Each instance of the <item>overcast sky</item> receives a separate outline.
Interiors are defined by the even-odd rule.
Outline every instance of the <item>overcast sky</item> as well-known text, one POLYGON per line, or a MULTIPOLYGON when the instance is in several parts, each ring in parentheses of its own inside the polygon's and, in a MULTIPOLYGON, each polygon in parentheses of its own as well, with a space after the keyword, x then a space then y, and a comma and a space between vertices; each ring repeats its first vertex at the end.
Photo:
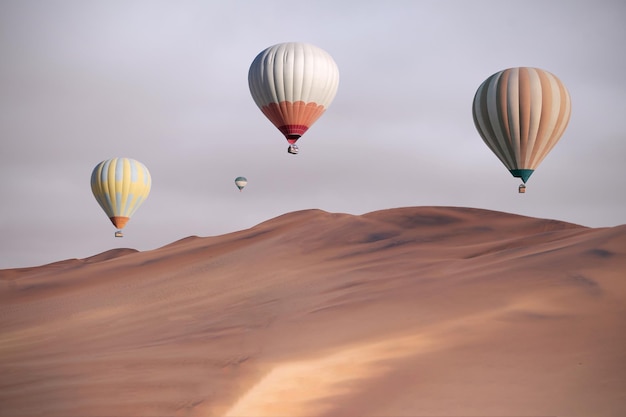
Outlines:
POLYGON ((85 258, 119 246, 149 251, 191 235, 214 236, 245 229, 284 213, 311 208, 354 214, 406 206, 453 206, 472 207, 566 221, 596 228, 626 224, 626 196, 623 177, 626 158, 626 1, 416 1, 370 1, 176 0, 168 1, 98 0, 0 0, 0 268, 34 266, 72 258, 85 258), (556 74, 572 94, 572 116, 564 136, 528 181, 526 195, 516 192, 519 182, 487 148, 474 127, 471 110, 475 90, 492 73, 515 66, 535 66, 556 74), (250 96, 246 75, 253 58, 266 47, 286 41, 309 42, 331 53, 341 71, 338 94, 328 110, 299 141, 300 155, 288 155, 285 138, 261 113, 250 96), (152 174, 152 193, 126 226, 124 239, 114 238, 115 229, 93 197, 89 183, 92 169, 102 160, 126 156, 143 162, 152 174), (249 184, 240 194, 233 182, 236 176, 247 176, 249 184))

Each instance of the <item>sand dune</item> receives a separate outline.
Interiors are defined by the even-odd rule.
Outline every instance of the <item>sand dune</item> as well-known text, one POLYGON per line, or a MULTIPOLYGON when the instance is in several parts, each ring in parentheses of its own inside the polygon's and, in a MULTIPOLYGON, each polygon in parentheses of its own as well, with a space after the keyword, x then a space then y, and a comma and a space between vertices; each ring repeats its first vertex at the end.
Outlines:
POLYGON ((119 249, 92 256, 28 268, 0 270, 0 416, 418 416, 625 416, 626 410, 626 226, 590 228, 568 223, 476 209, 447 207, 416 207, 385 210, 358 216, 309 210, 285 214, 243 231, 215 237, 190 237, 149 252, 119 249))

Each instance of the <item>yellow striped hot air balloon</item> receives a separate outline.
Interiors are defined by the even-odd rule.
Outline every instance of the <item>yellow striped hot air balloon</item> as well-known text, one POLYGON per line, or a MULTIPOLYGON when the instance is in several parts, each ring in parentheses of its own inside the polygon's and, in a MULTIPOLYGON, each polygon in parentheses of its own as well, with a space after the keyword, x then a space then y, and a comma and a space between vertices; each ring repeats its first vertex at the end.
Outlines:
POLYGON ((114 236, 119 237, 123 236, 121 231, 134 213, 148 196, 151 186, 151 177, 149 171, 141 162, 128 158, 114 158, 100 162, 91 173, 91 187, 95 198, 113 224, 118 229, 114 236))
POLYGON ((520 185, 519 191, 524 192, 526 182, 534 171, 556 144, 564 133, 570 118, 571 108, 570 96, 566 88, 556 76, 542 69, 527 67, 516 67, 497 72, 482 83, 476 92, 473 103, 473 116, 475 125, 484 142, 514 176, 521 178, 524 184, 520 185))
POLYGON ((333 100, 337 92, 339 80, 339 69, 332 57, 325 51, 311 44, 296 42, 288 42, 272 46, 259 53, 253 61, 249 69, 248 81, 251 94, 255 102, 264 114, 282 133, 290 144, 289 153, 297 153, 296 142, 326 110, 333 100))

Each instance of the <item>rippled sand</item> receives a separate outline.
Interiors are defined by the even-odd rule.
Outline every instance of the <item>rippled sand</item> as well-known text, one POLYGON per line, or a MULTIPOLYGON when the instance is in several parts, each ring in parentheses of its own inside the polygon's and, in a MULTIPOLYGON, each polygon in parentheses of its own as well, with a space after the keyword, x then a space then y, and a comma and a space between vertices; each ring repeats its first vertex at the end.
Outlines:
POLYGON ((562 222, 469 208, 415 207, 380 211, 358 216, 311 210, 289 213, 240 232, 214 237, 191 237, 150 252, 120 249, 83 259, 67 260, 45 266, 0 271, 0 416, 51 416, 465 416, 624 416, 626 407, 626 226, 593 229, 562 222))

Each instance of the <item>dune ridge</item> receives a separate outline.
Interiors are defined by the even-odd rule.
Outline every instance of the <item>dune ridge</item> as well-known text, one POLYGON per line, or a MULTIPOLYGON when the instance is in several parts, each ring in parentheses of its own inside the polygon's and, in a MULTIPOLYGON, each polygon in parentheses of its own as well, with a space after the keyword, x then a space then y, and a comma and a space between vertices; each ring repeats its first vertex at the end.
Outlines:
POLYGON ((591 228, 560 221, 464 207, 405 207, 357 215, 310 210, 288 213, 239 232, 210 237, 192 236, 148 252, 122 248, 81 259, 72 259, 35 267, 0 270, 0 415, 21 416, 338 416, 516 415, 619 416, 626 415, 626 226, 591 228))

